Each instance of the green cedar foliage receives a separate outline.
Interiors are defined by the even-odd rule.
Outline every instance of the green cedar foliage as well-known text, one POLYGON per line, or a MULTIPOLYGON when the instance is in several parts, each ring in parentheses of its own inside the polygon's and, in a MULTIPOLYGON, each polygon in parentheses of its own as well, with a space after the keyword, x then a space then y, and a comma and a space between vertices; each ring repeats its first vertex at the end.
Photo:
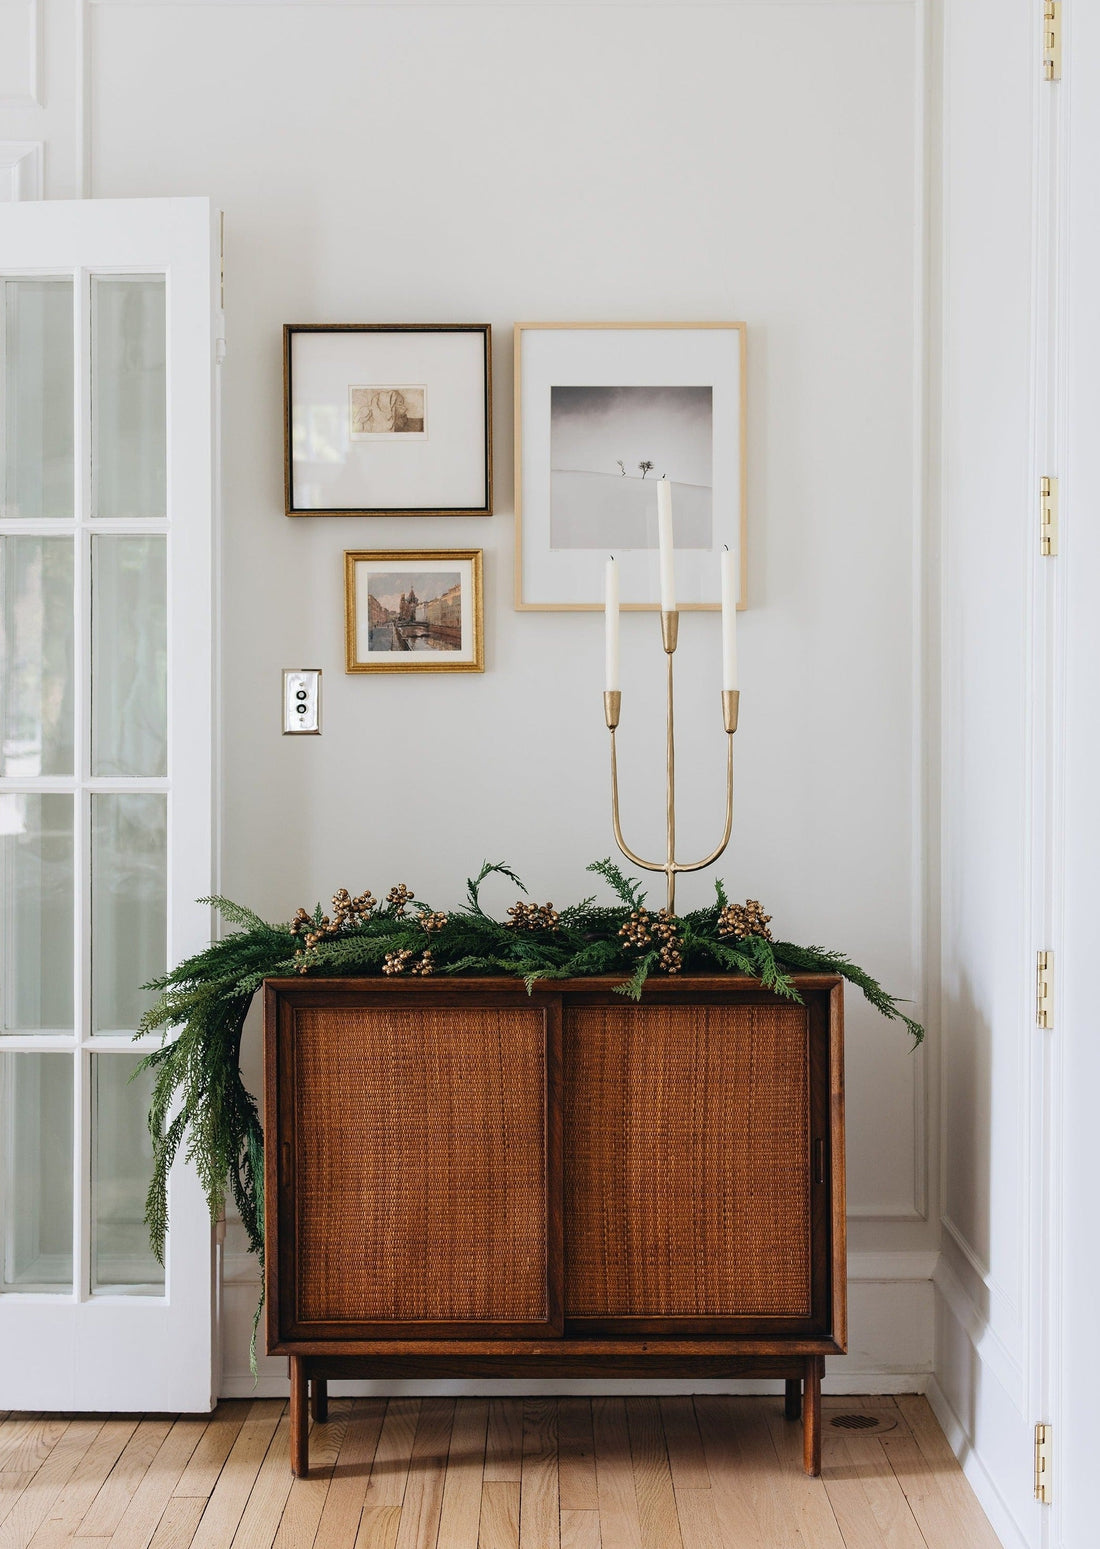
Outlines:
MULTIPOLYGON (((467 883, 467 906, 439 917, 417 900, 379 905, 366 919, 333 931, 307 948, 301 927, 268 924, 248 909, 220 897, 202 900, 238 929, 188 959, 148 986, 159 996, 142 1021, 140 1034, 179 1028, 140 1063, 156 1075, 148 1120, 155 1156, 145 1215, 153 1250, 162 1264, 168 1227, 167 1184, 169 1170, 180 1149, 197 1167, 212 1218, 221 1216, 228 1192, 236 1204, 252 1251, 263 1259, 263 1132, 256 1104, 240 1077, 240 1047, 245 1020, 253 997, 265 978, 295 974, 350 976, 381 973, 389 955, 408 953, 406 972, 429 950, 434 974, 507 974, 522 978, 530 990, 536 982, 601 974, 623 976, 617 991, 637 1001, 650 974, 660 970, 655 944, 630 945, 619 932, 633 911, 645 909, 645 889, 608 858, 588 866, 608 885, 616 901, 601 907, 593 896, 561 911, 551 929, 521 929, 494 919, 481 905, 481 889, 489 877, 500 876, 527 892, 508 865, 487 862, 467 883)), ((918 1044, 924 1029, 901 1010, 901 1003, 842 953, 769 940, 762 936, 718 937, 718 918, 728 894, 719 880, 714 905, 677 917, 678 946, 684 971, 745 973, 786 998, 801 999, 789 975, 797 971, 837 974, 852 984, 887 1018, 901 1021, 918 1044)), ((319 904, 310 921, 317 930, 326 918, 319 904)))

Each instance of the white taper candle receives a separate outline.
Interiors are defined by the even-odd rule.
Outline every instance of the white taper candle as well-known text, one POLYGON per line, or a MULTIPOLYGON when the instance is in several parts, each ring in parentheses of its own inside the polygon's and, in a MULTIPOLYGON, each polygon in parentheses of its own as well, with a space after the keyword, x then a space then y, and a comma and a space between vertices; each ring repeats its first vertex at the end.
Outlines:
POLYGON ((737 632, 736 611, 739 589, 739 573, 738 556, 725 548, 720 557, 721 575, 722 631, 722 690, 731 691, 738 688, 737 632))
POLYGON ((660 604, 662 612, 669 613, 676 611, 674 576, 674 547, 671 504, 671 482, 665 477, 657 481, 659 559, 660 587, 660 604))
POLYGON ((619 691, 620 685, 619 585, 618 566, 613 556, 608 558, 605 569, 605 689, 609 692, 619 691))

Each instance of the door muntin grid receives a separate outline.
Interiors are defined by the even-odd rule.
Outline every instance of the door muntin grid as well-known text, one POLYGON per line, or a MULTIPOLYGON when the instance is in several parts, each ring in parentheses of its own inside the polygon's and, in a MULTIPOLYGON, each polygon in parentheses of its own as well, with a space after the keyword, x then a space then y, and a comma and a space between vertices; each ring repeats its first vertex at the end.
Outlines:
POLYGON ((168 275, 147 270, 0 276, 0 668, 0 894, 6 923, 0 933, 0 1051, 6 1063, 0 1100, 38 1114, 37 1129, 7 1125, 0 1141, 0 1221, 4 1232, 0 1292, 88 1298, 164 1295, 164 1272, 146 1248, 141 1217, 151 1164, 144 1127, 147 1083, 131 1085, 134 1030, 152 998, 139 986, 167 965, 169 788, 167 618, 169 534, 166 405, 168 275), (57 1157, 67 1153, 70 1163, 68 1246, 59 1248, 57 1157), (70 1066, 69 1126, 60 1123, 59 1087, 58 1060, 70 1066), (62 356, 66 304, 69 348, 67 369, 62 356), (34 1256, 36 1222, 42 1223, 41 1252, 34 1256), (39 1092, 38 1108, 20 1097, 39 1092))

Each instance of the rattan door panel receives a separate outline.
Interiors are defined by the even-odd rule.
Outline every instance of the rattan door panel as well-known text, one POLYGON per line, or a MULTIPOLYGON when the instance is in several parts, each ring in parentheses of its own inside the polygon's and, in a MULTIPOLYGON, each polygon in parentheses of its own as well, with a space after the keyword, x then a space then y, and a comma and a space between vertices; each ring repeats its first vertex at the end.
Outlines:
POLYGON ((815 1313, 827 1318, 827 1284, 815 1286, 810 1015, 804 1006, 777 1004, 623 1004, 566 1006, 563 1025, 564 1111, 565 1326, 580 1331, 791 1332, 815 1327, 815 1313))
POLYGON ((403 1005, 286 1006, 280 1038, 280 1116, 290 1152, 282 1157, 287 1195, 280 1198, 280 1238, 290 1249, 280 1268, 280 1338, 552 1336, 561 1332, 559 1183, 561 1161, 552 1155, 550 1103, 558 1023, 555 1007, 403 1005))

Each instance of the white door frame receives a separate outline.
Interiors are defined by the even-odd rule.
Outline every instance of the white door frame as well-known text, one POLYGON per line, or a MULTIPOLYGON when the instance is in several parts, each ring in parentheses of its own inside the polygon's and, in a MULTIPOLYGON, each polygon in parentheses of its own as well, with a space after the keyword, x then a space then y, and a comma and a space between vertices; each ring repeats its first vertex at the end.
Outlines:
POLYGON ((1097 1298, 1100 1293, 1100 1213, 1096 1190, 1100 1036, 1096 970, 1100 944, 1100 369, 1100 199, 1097 194, 1096 158, 1100 137, 1100 14, 1095 5, 1063 4, 1063 77, 1060 84, 1063 144, 1058 168, 1064 195, 1057 230, 1060 295, 1058 315, 1061 360, 1058 377, 1060 510, 1057 756, 1057 881, 1055 1029, 1052 1042, 1050 1295, 1050 1409, 1053 1449, 1052 1501, 1045 1542, 1049 1549, 1077 1549, 1093 1542, 1096 1534, 1096 1452, 1100 1431, 1095 1405, 1094 1352, 1097 1298))

